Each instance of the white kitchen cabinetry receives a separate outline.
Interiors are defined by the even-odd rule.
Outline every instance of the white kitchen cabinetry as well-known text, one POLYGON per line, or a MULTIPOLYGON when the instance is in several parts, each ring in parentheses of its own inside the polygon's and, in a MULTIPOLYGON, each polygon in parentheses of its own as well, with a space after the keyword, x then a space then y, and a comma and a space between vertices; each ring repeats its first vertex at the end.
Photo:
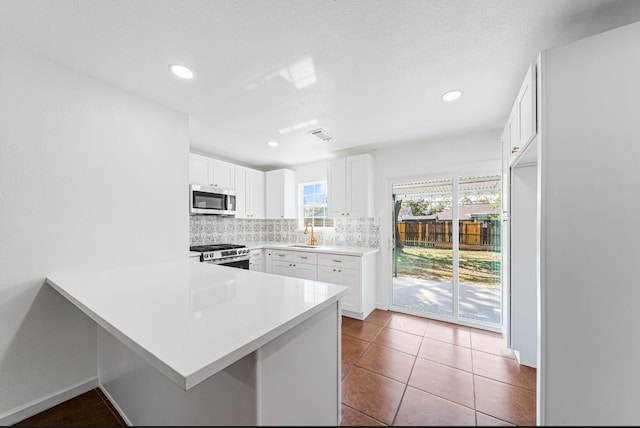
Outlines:
POLYGON ((271 264, 271 273, 305 279, 317 280, 317 255, 312 253, 283 250, 270 250, 272 259, 271 264))
POLYGON ((531 64, 528 69, 514 104, 507 126, 509 130, 509 165, 513 165, 525 150, 527 146, 535 137, 537 133, 536 94, 536 84, 537 68, 535 64, 531 64))
POLYGON ((226 189, 235 190, 235 166, 234 164, 194 153, 189 153, 189 164, 190 184, 198 184, 226 189))
POLYGON ((315 280, 349 287, 349 293, 342 300, 342 315, 361 320, 365 318, 375 309, 376 263, 377 252, 367 252, 361 255, 348 255, 339 253, 319 252, 313 249, 297 251, 297 250, 265 248, 265 272, 292 277, 315 280))
POLYGON ((518 363, 537 368, 537 310, 536 287, 537 278, 536 259, 537 201, 537 150, 539 139, 536 130, 536 109, 540 109, 535 100, 541 97, 534 92, 540 90, 540 85, 530 79, 539 79, 540 58, 529 69, 509 119, 502 135, 502 249, 503 323, 508 347, 514 350, 518 363))
POLYGON ((265 201, 264 197, 265 187, 265 172, 238 165, 235 168, 236 214, 236 218, 250 218, 263 219, 265 216, 265 201))
POLYGON ((249 270, 253 271, 265 272, 264 265, 264 250, 260 249, 252 249, 250 253, 249 270))
POLYGON ((359 312, 360 305, 359 298, 361 291, 360 270, 345 268, 338 265, 329 266, 319 265, 318 268, 318 280, 320 281, 332 283, 348 287, 349 289, 349 294, 342 299, 342 306, 343 310, 348 310, 354 312, 359 312))
POLYGON ((364 154, 334 159, 327 162, 327 201, 329 217, 373 217, 373 157, 368 154, 364 154))
POLYGON ((279 169, 265 172, 266 186, 266 218, 269 219, 296 219, 296 200, 295 177, 295 172, 287 169, 279 169))
POLYGON ((375 254, 360 256, 353 256, 337 254, 321 253, 318 257, 318 280, 345 286, 349 288, 349 292, 342 300, 343 315, 362 320, 368 316, 375 308, 375 254))

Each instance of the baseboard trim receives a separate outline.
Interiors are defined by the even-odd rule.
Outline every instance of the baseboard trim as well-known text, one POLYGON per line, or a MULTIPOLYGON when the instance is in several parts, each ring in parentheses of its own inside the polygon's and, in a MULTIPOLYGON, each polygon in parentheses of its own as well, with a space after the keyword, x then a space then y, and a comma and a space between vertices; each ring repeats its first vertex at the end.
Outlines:
POLYGON ((84 393, 99 386, 98 378, 94 377, 69 388, 32 401, 14 409, 0 414, 0 425, 5 426, 13 425, 41 412, 49 409, 68 400, 84 393))
POLYGON ((118 412, 120 416, 124 419, 125 423, 129 426, 133 426, 133 425, 127 416, 118 404, 109 393, 102 385, 99 385, 99 388, 108 399, 113 406, 118 412))

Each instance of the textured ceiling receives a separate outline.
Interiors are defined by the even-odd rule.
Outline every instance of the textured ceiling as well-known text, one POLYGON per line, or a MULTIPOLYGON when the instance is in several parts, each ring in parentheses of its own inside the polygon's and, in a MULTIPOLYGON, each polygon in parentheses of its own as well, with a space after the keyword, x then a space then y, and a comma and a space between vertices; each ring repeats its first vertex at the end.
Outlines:
POLYGON ((219 0, 1 0, 0 5, 0 46, 16 46, 190 115, 190 137, 192 150, 263 169, 311 162, 344 153, 503 127, 527 67, 541 50, 640 20, 640 0, 424 0, 350 1, 306 0, 233 1, 219 0), (173 77, 167 68, 171 62, 189 66, 197 76, 187 82, 173 77), (462 99, 444 104, 440 94, 455 87, 464 91, 462 99), (329 142, 320 141, 306 132, 322 127, 334 138, 329 142), (279 148, 266 147, 269 140, 279 141, 279 148))

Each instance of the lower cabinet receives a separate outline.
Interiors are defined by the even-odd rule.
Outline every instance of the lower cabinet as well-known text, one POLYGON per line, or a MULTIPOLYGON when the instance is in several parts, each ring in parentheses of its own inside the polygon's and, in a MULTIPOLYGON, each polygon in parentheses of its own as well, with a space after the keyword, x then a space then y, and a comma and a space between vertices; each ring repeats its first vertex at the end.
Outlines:
POLYGON ((317 280, 317 265, 276 260, 272 262, 272 273, 280 275, 304 279, 317 280))
POLYGON ((344 286, 348 288, 349 292, 342 300, 342 315, 363 320, 375 309, 375 286, 376 280, 375 253, 361 256, 326 253, 317 253, 310 251, 298 251, 265 249, 265 271, 273 274, 320 281, 344 286))
POLYGON ((252 249, 250 253, 249 270, 254 271, 265 272, 264 257, 264 250, 260 249, 252 249))
POLYGON ((271 273, 304 279, 317 280, 317 255, 312 253, 283 250, 268 250, 271 255, 271 273))
POLYGON ((318 280, 337 284, 349 288, 349 292, 342 300, 342 311, 343 315, 362 320, 368 316, 375 308, 375 253, 361 256, 354 256, 337 254, 321 253, 318 257, 318 280))
POLYGON ((343 268, 339 266, 318 266, 318 280, 323 282, 334 283, 349 288, 349 294, 342 299, 342 309, 360 313, 360 298, 361 292, 360 269, 355 269, 343 268))

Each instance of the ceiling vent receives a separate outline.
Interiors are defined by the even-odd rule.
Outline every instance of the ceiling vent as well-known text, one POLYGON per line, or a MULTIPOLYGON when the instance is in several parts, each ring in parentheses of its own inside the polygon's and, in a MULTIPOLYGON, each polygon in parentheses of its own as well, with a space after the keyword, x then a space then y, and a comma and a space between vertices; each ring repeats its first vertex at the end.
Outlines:
POLYGON ((320 128, 318 128, 318 129, 310 131, 308 133, 322 140, 327 142, 331 140, 332 138, 324 129, 320 128))

